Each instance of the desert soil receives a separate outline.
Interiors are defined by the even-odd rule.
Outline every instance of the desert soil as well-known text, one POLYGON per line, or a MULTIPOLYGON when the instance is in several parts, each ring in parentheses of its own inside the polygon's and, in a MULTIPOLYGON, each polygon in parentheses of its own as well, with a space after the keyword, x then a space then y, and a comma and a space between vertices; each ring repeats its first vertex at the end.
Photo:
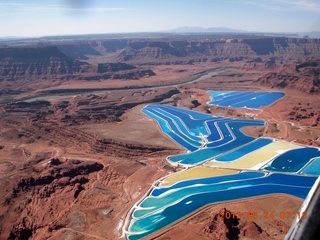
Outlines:
MULTIPOLYGON (((44 97, 50 104, 39 102, 32 102, 28 105, 18 104, 1 105, 0 152, 0 180, 1 190, 0 221, 0 239, 17 239, 21 238, 40 239, 123 239, 122 228, 125 217, 133 204, 143 197, 157 179, 180 170, 169 165, 166 161, 166 156, 185 152, 182 148, 162 133, 157 123, 142 113, 141 109, 148 103, 163 103, 221 116, 265 120, 268 124, 263 128, 244 128, 243 132, 258 137, 272 137, 320 147, 320 133, 319 122, 320 96, 305 94, 298 90, 284 89, 276 89, 253 83, 257 79, 270 70, 262 69, 252 70, 243 68, 243 64, 239 63, 219 75, 197 82, 170 87, 119 91, 111 91, 71 96, 58 96, 44 97), (259 110, 233 109, 206 105, 209 100, 208 89, 217 90, 284 91, 286 96, 271 106, 259 110)), ((261 217, 264 212, 274 212, 274 219, 261 218, 251 221, 245 218, 240 218, 238 229, 244 239, 244 231, 255 239, 268 236, 273 239, 282 239, 289 227, 292 219, 281 219, 277 217, 281 211, 297 211, 303 201, 287 196, 275 195, 207 206, 191 216, 153 235, 151 239, 211 239, 224 232, 210 232, 210 219, 223 208, 244 213, 250 210, 257 212, 261 217)), ((158 76, 153 81, 171 81, 217 65, 196 63, 194 67, 184 66, 158 65, 154 69, 158 76)), ((138 84, 128 81, 120 81, 119 86, 138 84)), ((140 80, 142 85, 149 84, 152 78, 140 80)), ((62 87, 75 87, 68 83, 62 87)), ((91 86, 101 83, 92 81, 91 86)))

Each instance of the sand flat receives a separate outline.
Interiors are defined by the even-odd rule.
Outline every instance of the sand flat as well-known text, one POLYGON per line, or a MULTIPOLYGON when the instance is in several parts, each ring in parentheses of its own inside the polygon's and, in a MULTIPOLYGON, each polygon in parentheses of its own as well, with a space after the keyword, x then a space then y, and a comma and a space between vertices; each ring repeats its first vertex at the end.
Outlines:
POLYGON ((204 166, 211 167, 219 167, 243 169, 258 169, 261 167, 273 158, 282 153, 289 150, 295 149, 302 148, 302 146, 295 144, 283 141, 274 141, 274 142, 267 145, 266 146, 246 155, 232 162, 220 162, 213 160, 214 161, 209 161, 203 164, 204 166))
POLYGON ((194 167, 192 168, 187 170, 170 176, 162 181, 159 186, 164 187, 172 185, 180 181, 195 179, 200 178, 204 178, 216 176, 220 176, 225 175, 238 173, 239 171, 234 170, 222 169, 218 169, 203 167, 194 167))

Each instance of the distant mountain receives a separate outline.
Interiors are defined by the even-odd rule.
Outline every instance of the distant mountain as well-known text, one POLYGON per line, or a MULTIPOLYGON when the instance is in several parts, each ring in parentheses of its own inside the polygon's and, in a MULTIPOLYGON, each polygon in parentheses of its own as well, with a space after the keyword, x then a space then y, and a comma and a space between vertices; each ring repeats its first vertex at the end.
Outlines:
POLYGON ((311 32, 305 32, 299 33, 300 35, 307 36, 311 38, 320 38, 320 31, 315 31, 311 32))
POLYGON ((314 38, 320 38, 320 31, 299 32, 289 32, 285 33, 277 32, 259 32, 253 31, 251 32, 243 30, 227 28, 228 27, 212 27, 208 28, 198 27, 191 27, 185 26, 187 27, 181 27, 165 31, 167 33, 237 33, 252 34, 266 36, 277 36, 292 37, 296 37, 300 36, 314 38))
POLYGON ((0 41, 6 41, 15 40, 26 39, 27 37, 12 36, 6 36, 4 37, 0 37, 0 41))
POLYGON ((170 30, 166 31, 166 32, 177 33, 246 33, 246 31, 242 30, 233 29, 224 27, 213 27, 209 28, 197 27, 181 27, 170 30))

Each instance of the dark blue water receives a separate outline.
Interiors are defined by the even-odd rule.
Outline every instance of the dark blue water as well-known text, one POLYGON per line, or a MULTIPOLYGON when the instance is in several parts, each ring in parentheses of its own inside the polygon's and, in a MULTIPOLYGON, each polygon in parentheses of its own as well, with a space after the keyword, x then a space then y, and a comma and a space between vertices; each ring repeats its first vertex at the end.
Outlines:
MULTIPOLYGON (((243 120, 233 120, 234 122, 226 123, 232 131, 236 138, 233 138, 231 134, 225 134, 223 139, 220 140, 220 141, 209 143, 206 148, 190 153, 182 154, 170 157, 169 156, 169 160, 180 163, 185 164, 198 164, 205 161, 215 157, 236 148, 255 140, 255 138, 246 135, 242 133, 240 129, 245 126, 253 126, 251 125, 260 126, 264 126, 264 121, 247 120, 241 121, 243 120)), ((223 131, 227 131, 227 128, 225 124, 220 125, 225 127, 223 131)))
MULTIPOLYGON (((241 128, 248 126, 264 126, 264 121, 254 120, 233 120, 224 124, 218 124, 221 130, 222 129, 223 129, 222 133, 224 133, 224 137, 228 140, 232 138, 232 137, 229 130, 230 129, 235 137, 234 141, 229 144, 234 144, 233 148, 237 146, 240 146, 249 142, 255 139, 255 138, 244 134, 241 130, 241 128)), ((228 141, 222 139, 222 143, 213 142, 208 144, 207 147, 212 147, 221 146, 219 145, 224 144, 228 141)))
POLYGON ((279 92, 244 92, 238 91, 226 92, 208 91, 208 93, 212 95, 212 99, 209 103, 209 104, 227 107, 244 108, 242 107, 251 108, 259 108, 263 106, 268 106, 270 105, 281 98, 285 96, 285 93, 279 92))
POLYGON ((262 139, 257 139, 257 140, 252 142, 247 145, 229 153, 220 157, 215 160, 219 161, 233 161, 244 156, 269 144, 273 142, 273 141, 274 140, 270 139, 260 138, 262 139))
POLYGON ((206 129, 204 124, 206 120, 217 119, 222 118, 220 117, 214 117, 210 115, 196 112, 184 109, 182 109, 170 106, 160 105, 152 105, 153 107, 160 108, 172 114, 177 116, 182 119, 185 124, 187 125, 190 130, 198 135, 201 133, 206 136, 208 133, 206 129))
POLYGON ((172 131, 167 124, 167 123, 163 118, 159 117, 149 110, 145 109, 142 110, 142 111, 149 116, 155 119, 158 123, 161 129, 164 133, 175 141, 179 144, 185 148, 190 151, 194 151, 198 149, 198 148, 191 144, 187 141, 180 137, 179 132, 172 132, 172 131))
POLYGON ((210 120, 206 122, 207 126, 208 127, 210 132, 208 136, 207 135, 207 139, 209 142, 216 141, 223 138, 223 133, 218 131, 217 125, 217 121, 223 121, 220 119, 218 120, 210 120))
POLYGON ((187 164, 196 164, 217 156, 249 142, 255 139, 254 138, 243 134, 240 129, 246 126, 263 126, 265 122, 256 120, 240 120, 210 116, 206 114, 194 114, 194 112, 169 106, 157 105, 153 104, 146 107, 141 111, 158 121, 159 125, 163 132, 174 140, 179 144, 191 152, 168 158, 172 161, 187 164), (199 135, 201 132, 203 135, 207 134, 208 145, 203 149, 199 149, 202 145, 202 140, 199 135), (199 117, 196 121, 193 117, 199 117), (207 126, 209 130, 208 132, 206 126, 207 126))
POLYGON ((297 172, 301 170, 311 159, 316 157, 320 157, 320 150, 317 148, 305 147, 307 148, 303 148, 290 150, 282 154, 274 159, 269 165, 264 168, 265 170, 281 172, 297 172))
POLYGON ((160 109, 160 111, 156 109, 148 109, 147 111, 151 112, 155 115, 164 120, 168 123, 171 129, 171 131, 175 132, 178 136, 191 144, 197 147, 201 146, 201 143, 202 139, 193 135, 191 135, 189 131, 186 129, 186 125, 183 125, 180 119, 176 117, 166 115, 166 113, 162 113, 160 109))
POLYGON ((161 109, 158 109, 156 110, 159 114, 160 112, 162 117, 163 115, 172 119, 174 123, 178 126, 181 132, 189 138, 196 141, 200 141, 201 143, 201 137, 199 137, 199 134, 197 134, 190 129, 189 130, 189 126, 185 124, 183 120, 177 116, 170 113, 166 111, 161 109))
POLYGON ((211 115, 194 111, 182 108, 174 107, 166 105, 154 104, 153 104, 151 105, 158 107, 168 110, 169 112, 176 113, 180 113, 185 115, 189 115, 191 119, 198 120, 202 120, 211 119, 212 117, 211 115))
POLYGON ((231 133, 231 129, 229 129, 227 125, 230 121, 230 119, 222 119, 224 120, 216 121, 214 125, 208 124, 207 124, 209 128, 211 133, 215 133, 214 134, 213 138, 211 135, 211 134, 207 137, 207 139, 209 142, 208 147, 217 147, 217 146, 225 144, 230 141, 235 140, 235 135, 234 137, 231 133), (216 132, 218 132, 221 139, 215 140, 217 139, 216 132), (220 134, 218 130, 218 128, 220 130, 220 134))

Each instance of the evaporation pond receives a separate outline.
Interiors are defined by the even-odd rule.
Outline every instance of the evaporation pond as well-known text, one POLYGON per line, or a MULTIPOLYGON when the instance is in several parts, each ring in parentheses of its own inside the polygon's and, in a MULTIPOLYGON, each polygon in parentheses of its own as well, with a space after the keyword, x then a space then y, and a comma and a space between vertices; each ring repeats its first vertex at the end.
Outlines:
POLYGON ((281 92, 257 92, 235 91, 228 91, 224 92, 220 91, 213 91, 209 90, 208 92, 211 96, 211 100, 209 104, 217 106, 227 107, 242 108, 252 108, 256 109, 264 106, 268 106, 285 96, 285 93, 281 92))

